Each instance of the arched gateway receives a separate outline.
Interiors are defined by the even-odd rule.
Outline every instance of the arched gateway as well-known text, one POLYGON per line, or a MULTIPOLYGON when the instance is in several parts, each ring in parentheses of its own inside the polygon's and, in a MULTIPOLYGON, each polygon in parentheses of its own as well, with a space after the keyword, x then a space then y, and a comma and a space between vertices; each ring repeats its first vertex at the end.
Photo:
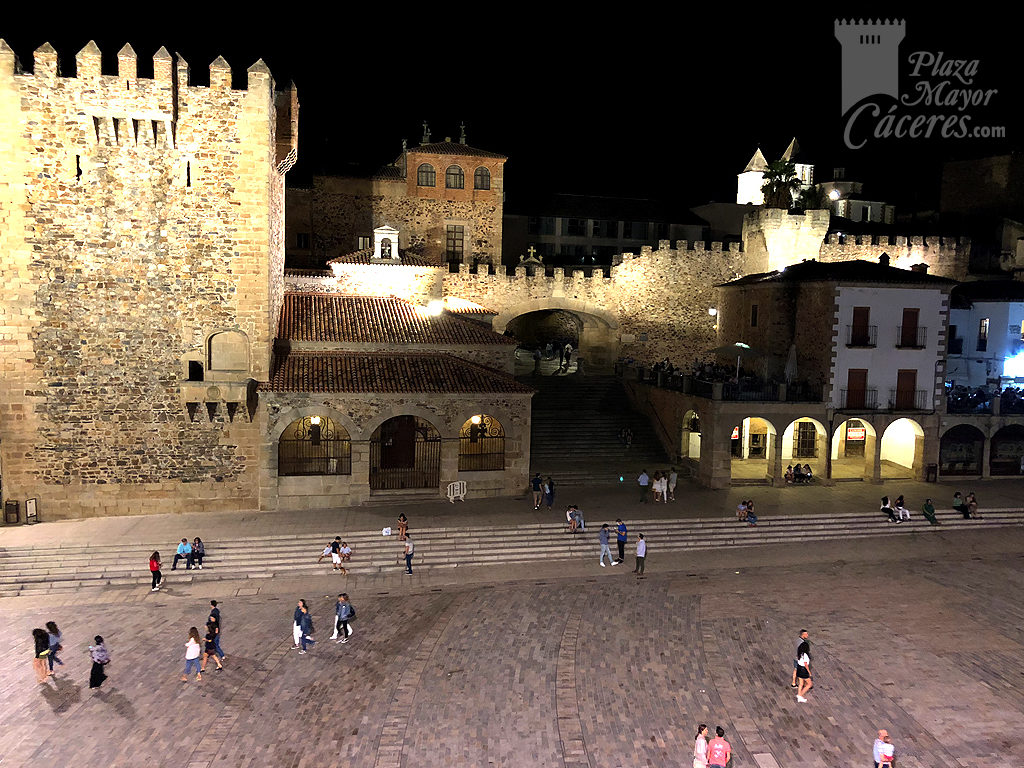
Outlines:
POLYGON ((618 357, 620 341, 619 323, 615 316, 599 306, 582 300, 565 297, 552 296, 530 300, 515 305, 498 314, 492 321, 492 329, 499 333, 504 333, 515 319, 527 314, 549 310, 560 310, 571 313, 579 320, 578 340, 579 344, 578 355, 590 366, 597 368, 609 368, 618 357))

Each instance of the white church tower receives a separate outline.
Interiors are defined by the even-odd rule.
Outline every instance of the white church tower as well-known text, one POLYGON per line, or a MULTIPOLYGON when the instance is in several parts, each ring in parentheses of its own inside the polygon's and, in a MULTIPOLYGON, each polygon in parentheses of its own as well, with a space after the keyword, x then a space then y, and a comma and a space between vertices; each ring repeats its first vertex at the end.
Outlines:
POLYGON ((769 168, 762 151, 758 148, 744 169, 737 177, 737 204, 744 205, 748 204, 763 205, 764 198, 761 188, 764 182, 764 173, 769 168))

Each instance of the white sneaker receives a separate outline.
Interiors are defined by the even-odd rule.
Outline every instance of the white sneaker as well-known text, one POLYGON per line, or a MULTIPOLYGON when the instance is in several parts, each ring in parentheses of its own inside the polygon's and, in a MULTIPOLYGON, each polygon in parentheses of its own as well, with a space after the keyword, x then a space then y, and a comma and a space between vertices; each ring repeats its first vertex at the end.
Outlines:
POLYGON ((201 565, 198 566, 199 569, 203 569, 203 566, 201 565))
POLYGON ((619 561, 613 561, 612 564, 614 566, 618 565, 619 563, 619 561))
POLYGON ((159 588, 157 587, 153 587, 151 590, 151 592, 159 591, 159 588))
POLYGON ((600 561, 600 566, 602 567, 606 567, 606 565, 603 561, 600 561))
POLYGON ((798 703, 807 703, 807 699, 804 697, 797 695, 796 699, 798 703))
POLYGON ((346 643, 348 642, 348 638, 347 637, 337 641, 340 643, 346 643))
POLYGON ((338 637, 339 636, 335 633, 329 638, 332 640, 336 640, 338 637))

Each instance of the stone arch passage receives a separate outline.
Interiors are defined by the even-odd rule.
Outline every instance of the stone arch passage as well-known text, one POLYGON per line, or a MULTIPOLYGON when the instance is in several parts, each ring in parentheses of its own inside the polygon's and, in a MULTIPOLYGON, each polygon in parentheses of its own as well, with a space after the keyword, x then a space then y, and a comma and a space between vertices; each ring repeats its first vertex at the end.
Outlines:
POLYGON ((924 451, 924 430, 916 420, 901 417, 889 424, 884 430, 881 445, 881 478, 886 479, 923 477, 924 451))
POLYGON ((832 478, 843 480, 857 479, 871 480, 873 476, 875 451, 877 436, 874 426, 866 419, 850 418, 840 423, 835 429, 832 442, 832 478))
POLYGON ((701 452, 701 430, 699 414, 696 410, 692 409, 685 413, 683 421, 680 451, 680 457, 696 462, 700 460, 701 452))
POLYGON ((761 417, 747 417, 734 426, 730 438, 730 471, 732 481, 762 482, 769 483, 774 476, 775 441, 778 437, 776 427, 769 421, 761 417))
POLYGON ((370 490, 393 490, 427 488, 438 488, 440 480, 441 452, 441 437, 434 425, 421 417, 410 415, 398 415, 386 420, 375 429, 370 438, 370 490))
MULTIPOLYGON (((492 328, 500 334, 511 328, 513 335, 518 327, 512 323, 522 316, 540 312, 552 313, 559 311, 573 316, 577 325, 578 343, 573 345, 578 357, 584 360, 587 367, 602 370, 611 368, 618 356, 620 342, 618 321, 612 314, 597 306, 581 300, 564 297, 550 297, 521 303, 506 310, 493 319, 492 328)), ((522 345, 527 346, 528 342, 524 340, 522 345)))
POLYGON ((981 476, 982 471, 985 437, 984 433, 974 425, 966 424, 958 424, 945 431, 939 441, 939 471, 944 476, 968 475, 981 476))
POLYGON ((1021 475, 1021 460, 1024 455, 1024 426, 1017 424, 1010 424, 999 429, 991 438, 990 472, 994 476, 1021 475))
POLYGON ((782 460, 788 464, 798 460, 801 464, 809 463, 815 475, 824 476, 824 464, 827 448, 827 428, 819 421, 809 417, 802 417, 790 423, 786 428, 782 437, 782 460))

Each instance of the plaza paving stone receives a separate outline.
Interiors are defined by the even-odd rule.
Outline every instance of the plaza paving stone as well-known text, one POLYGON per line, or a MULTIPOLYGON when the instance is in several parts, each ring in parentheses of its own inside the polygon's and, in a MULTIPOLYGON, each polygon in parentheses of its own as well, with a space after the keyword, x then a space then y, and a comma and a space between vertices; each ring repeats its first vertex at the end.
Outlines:
POLYGON ((440 766, 688 766, 697 722, 724 726, 738 766, 800 768, 868 765, 875 729, 888 728, 906 768, 1024 766, 1024 652, 1022 530, 991 531, 946 531, 934 536, 750 548, 745 551, 648 555, 648 577, 638 580, 628 568, 564 563, 470 570, 462 584, 435 585, 429 577, 271 579, 254 594, 226 581, 159 594, 128 587, 74 596, 0 600, 0 766, 183 766, 193 768, 338 765, 413 768, 440 766), (202 625, 210 596, 222 600, 226 670, 209 667, 202 681, 180 682, 187 628, 202 625), (65 633, 64 667, 45 685, 36 685, 31 667, 31 628, 53 619, 65 633), (806 704, 798 704, 789 683, 797 633, 804 626, 811 632, 815 685, 806 704), (306 656, 291 650, 291 614, 298 596, 311 600, 318 643, 306 656), (349 644, 330 643, 332 605, 342 583, 359 610, 349 644), (87 644, 96 632, 105 635, 113 658, 104 688, 89 691, 87 644))

